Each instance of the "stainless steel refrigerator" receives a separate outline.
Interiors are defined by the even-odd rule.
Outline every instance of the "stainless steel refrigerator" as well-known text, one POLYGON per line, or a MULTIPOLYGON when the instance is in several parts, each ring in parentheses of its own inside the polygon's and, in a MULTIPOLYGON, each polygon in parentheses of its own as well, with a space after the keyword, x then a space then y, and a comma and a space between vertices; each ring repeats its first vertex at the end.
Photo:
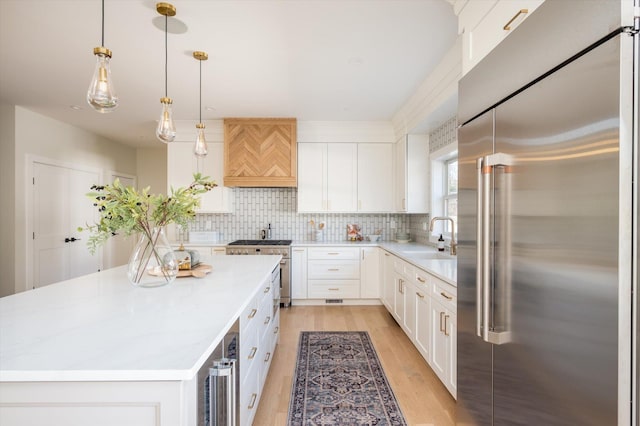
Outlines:
POLYGON ((633 175, 637 172, 638 94, 638 3, 632 0, 547 0, 489 55, 461 79, 459 87, 459 193, 457 425, 632 425, 636 390, 634 305, 636 220, 633 175))

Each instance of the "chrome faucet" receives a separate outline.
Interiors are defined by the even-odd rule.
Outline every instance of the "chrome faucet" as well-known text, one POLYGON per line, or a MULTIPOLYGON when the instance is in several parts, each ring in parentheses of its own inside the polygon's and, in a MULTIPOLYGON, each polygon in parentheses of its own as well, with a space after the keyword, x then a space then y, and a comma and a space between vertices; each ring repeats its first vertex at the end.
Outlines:
POLYGON ((455 239, 455 224, 454 220, 450 217, 433 217, 430 222, 429 230, 433 232, 435 222, 439 220, 445 221, 447 220, 451 221, 451 225, 452 233, 451 231, 450 252, 451 255, 457 255, 457 243, 455 239))

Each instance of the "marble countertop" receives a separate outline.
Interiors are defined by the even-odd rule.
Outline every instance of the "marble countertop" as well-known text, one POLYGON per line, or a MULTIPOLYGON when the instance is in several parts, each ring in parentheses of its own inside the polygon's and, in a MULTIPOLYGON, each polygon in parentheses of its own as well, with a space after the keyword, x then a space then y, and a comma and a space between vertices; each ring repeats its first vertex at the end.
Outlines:
POLYGON ((448 251, 442 252, 438 252, 435 247, 429 245, 417 243, 402 243, 383 241, 379 242, 363 241, 349 242, 351 241, 293 241, 292 246, 306 247, 321 246, 346 247, 353 246, 359 247, 374 246, 380 247, 410 263, 426 271, 452 285, 457 287, 457 257, 448 255, 448 251))
POLYGON ((0 298, 0 381, 71 381, 188 380, 193 377, 236 320, 279 262, 281 256, 211 256, 204 259, 214 270, 204 278, 178 278, 171 285, 149 289, 132 287, 126 277, 126 265, 6 297, 0 298))

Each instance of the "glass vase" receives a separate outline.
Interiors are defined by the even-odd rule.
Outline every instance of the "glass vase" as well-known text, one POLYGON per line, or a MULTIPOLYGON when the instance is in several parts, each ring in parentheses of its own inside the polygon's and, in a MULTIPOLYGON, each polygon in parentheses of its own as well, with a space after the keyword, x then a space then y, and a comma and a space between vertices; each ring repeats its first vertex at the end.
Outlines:
POLYGON ((178 272, 178 264, 173 251, 165 235, 163 228, 156 227, 152 230, 150 235, 144 232, 140 233, 140 237, 129 260, 128 267, 128 279, 134 286, 145 287, 157 287, 169 284, 175 280, 178 272))

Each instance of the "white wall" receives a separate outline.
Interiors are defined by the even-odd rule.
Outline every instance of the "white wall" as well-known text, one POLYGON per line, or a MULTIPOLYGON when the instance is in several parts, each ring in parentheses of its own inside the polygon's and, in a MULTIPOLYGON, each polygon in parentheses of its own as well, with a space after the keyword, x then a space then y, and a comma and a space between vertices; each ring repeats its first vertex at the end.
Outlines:
POLYGON ((139 189, 151 186, 151 193, 166 193, 167 187, 167 152, 166 145, 158 141, 159 148, 137 148, 137 186, 139 189))
POLYGON ((14 249, 15 243, 14 224, 15 220, 15 211, 12 207, 15 201, 15 166, 14 162, 15 154, 15 109, 12 105, 0 104, 0 221, 0 268, 3 272, 0 276, 0 297, 14 293, 15 275, 14 271, 15 255, 14 249))
POLYGON ((27 264, 24 260, 27 255, 27 226, 26 219, 30 213, 26 211, 26 194, 30 194, 27 185, 28 156, 32 155, 62 162, 115 171, 136 175, 136 153, 135 149, 101 137, 84 130, 33 112, 21 107, 15 107, 14 163, 15 167, 15 202, 13 206, 15 212, 14 229, 15 246, 14 273, 15 292, 25 290, 27 264))

